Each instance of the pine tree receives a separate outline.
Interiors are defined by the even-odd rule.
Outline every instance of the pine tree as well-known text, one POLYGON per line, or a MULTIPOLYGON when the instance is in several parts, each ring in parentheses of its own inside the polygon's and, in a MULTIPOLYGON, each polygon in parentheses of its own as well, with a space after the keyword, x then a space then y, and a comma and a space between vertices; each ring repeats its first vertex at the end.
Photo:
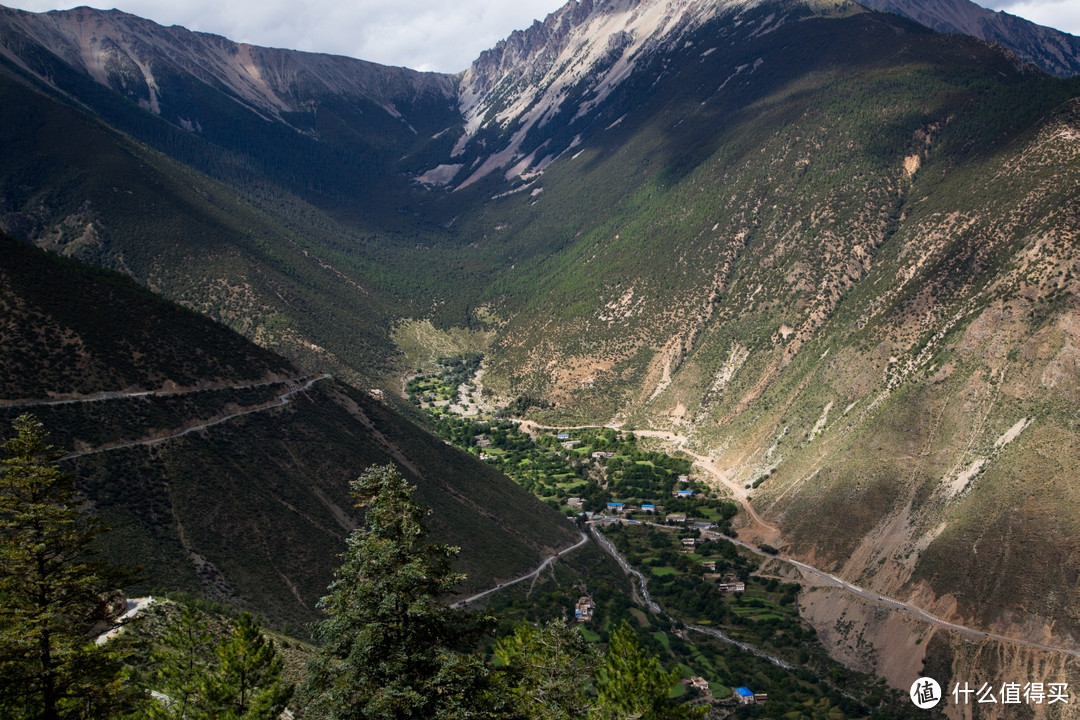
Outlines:
POLYGON ((358 507, 365 511, 365 524, 350 535, 343 562, 320 606, 329 616, 316 627, 315 637, 321 648, 309 663, 301 695, 307 703, 304 717, 337 720, 383 720, 473 718, 491 717, 497 712, 486 667, 480 657, 462 652, 478 639, 483 626, 442 601, 463 578, 448 568, 458 549, 428 542, 423 519, 428 512, 412 498, 413 487, 391 466, 370 467, 352 486, 358 507))
POLYGON ((597 675, 598 703, 591 716, 597 720, 694 720, 703 716, 708 707, 695 708, 670 702, 669 691, 679 680, 679 672, 665 672, 658 659, 640 647, 636 633, 627 622, 623 621, 620 626, 610 633, 608 651, 603 665, 597 675))
POLYGON ((282 712, 292 694, 292 687, 283 685, 281 681, 283 658, 277 654, 273 642, 266 639, 258 623, 250 613, 245 612, 239 616, 230 635, 217 648, 218 665, 207 680, 207 696, 215 712, 214 717, 220 720, 276 720, 282 712))
POLYGON ((157 648, 150 656, 155 672, 151 687, 158 697, 141 717, 157 720, 277 720, 292 694, 292 687, 281 684, 283 660, 277 653, 272 642, 266 639, 258 623, 250 613, 242 613, 224 638, 215 647, 213 635, 203 614, 192 606, 184 605, 177 616, 169 622, 157 648))
POLYGON ((156 673, 153 689, 161 695, 147 709, 146 716, 156 720, 209 720, 214 717, 205 689, 205 684, 213 659, 213 649, 212 638, 205 621, 197 609, 184 605, 179 615, 169 622, 158 646, 151 656, 156 673))
POLYGON ((119 576, 92 561, 91 543, 103 527, 83 512, 85 502, 77 493, 72 476, 56 467, 60 454, 48 443, 46 430, 32 415, 24 414, 13 422, 14 436, 2 443, 5 454, 0 475, 0 705, 6 718, 53 720, 114 717, 136 700, 125 681, 123 666, 124 654, 113 642, 100 649, 93 644, 92 630, 104 617, 106 591, 115 586, 119 576))
POLYGON ((523 624, 516 627, 514 634, 501 639, 495 646, 495 656, 504 664, 501 671, 513 698, 512 706, 518 715, 535 720, 575 720, 586 717, 594 702, 588 695, 599 658, 594 648, 587 643, 581 634, 560 619, 539 627, 523 624))

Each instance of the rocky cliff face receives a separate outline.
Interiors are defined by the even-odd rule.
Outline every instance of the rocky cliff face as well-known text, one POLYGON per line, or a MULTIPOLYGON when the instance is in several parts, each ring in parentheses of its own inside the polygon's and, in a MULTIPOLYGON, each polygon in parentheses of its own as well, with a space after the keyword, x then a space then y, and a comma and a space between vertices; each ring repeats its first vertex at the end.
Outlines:
POLYGON ((470 175, 455 180, 465 187, 510 164, 505 174, 508 181, 532 175, 580 142, 580 136, 559 147, 537 131, 559 114, 571 124, 589 115, 617 87, 633 75, 635 69, 657 49, 675 47, 683 36, 721 13, 736 17, 741 10, 758 5, 756 0, 650 2, 641 0, 574 0, 525 31, 519 31, 481 55, 461 77, 459 99, 466 130, 453 150, 454 156, 466 155, 474 136, 486 129, 499 128, 503 133, 495 152, 487 152, 470 175))
MULTIPOLYGON (((666 3, 637 0, 573 0, 525 31, 518 31, 481 55, 460 78, 459 102, 466 129, 453 150, 452 173, 442 175, 437 184, 469 185, 501 169, 507 180, 529 179, 581 142, 577 134, 561 147, 539 131, 560 112, 576 121, 596 109, 616 87, 625 82, 655 49, 676 47, 687 34, 715 17, 728 16, 733 27, 739 26, 742 13, 761 4, 760 0, 672 0, 666 3), (491 127, 504 131, 493 151, 488 137, 478 158, 468 151, 475 137, 491 127), (457 172, 469 164, 471 173, 457 172)), ((904 16, 941 33, 960 33, 1000 45, 1047 72, 1064 77, 1080 74, 1080 39, 1007 14, 989 11, 967 0, 869 0, 861 6, 904 16)), ((849 3, 789 2, 789 12, 805 5, 816 12, 844 12, 849 3)), ((772 31, 786 20, 784 9, 767 17, 749 36, 772 31)))
POLYGON ((996 43, 1016 53, 1020 58, 1037 66, 1049 73, 1062 77, 1068 77, 1080 74, 1080 38, 1048 27, 1038 25, 1004 12, 994 12, 967 0, 862 0, 861 4, 869 8, 910 18, 938 32, 964 34, 986 41, 996 43))

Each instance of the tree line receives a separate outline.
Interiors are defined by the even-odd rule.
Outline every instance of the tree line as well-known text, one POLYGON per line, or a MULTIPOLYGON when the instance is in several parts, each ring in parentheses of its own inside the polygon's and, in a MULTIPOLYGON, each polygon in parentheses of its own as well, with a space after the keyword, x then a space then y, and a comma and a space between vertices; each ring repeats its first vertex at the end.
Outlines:
POLYGON ((254 616, 242 612, 217 639, 196 610, 184 606, 157 640, 145 672, 133 668, 134 648, 122 641, 94 642, 108 622, 107 594, 133 577, 101 563, 91 548, 105 528, 88 510, 71 476, 58 468, 59 456, 41 423, 28 413, 13 422, 13 435, 3 443, 0 506, 0 720, 180 719, 275 720, 282 716, 315 720, 491 719, 688 720, 701 717, 706 709, 675 703, 667 696, 680 677, 639 645, 636 632, 625 622, 610 633, 605 653, 561 619, 542 625, 521 624, 509 635, 495 641, 490 654, 479 649, 493 638, 495 618, 454 608, 446 602, 462 578, 450 566, 459 549, 429 541, 425 520, 429 511, 413 499, 413 488, 393 466, 373 466, 352 483, 352 493, 366 520, 349 537, 333 582, 319 604, 326 617, 314 627, 315 650, 298 685, 282 680, 283 659, 254 616))

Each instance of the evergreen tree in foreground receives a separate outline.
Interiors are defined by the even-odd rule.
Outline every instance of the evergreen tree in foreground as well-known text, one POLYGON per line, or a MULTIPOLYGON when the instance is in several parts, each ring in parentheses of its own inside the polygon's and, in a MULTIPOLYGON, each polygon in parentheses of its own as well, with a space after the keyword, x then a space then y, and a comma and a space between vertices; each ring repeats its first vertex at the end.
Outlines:
POLYGON ((153 689, 160 693, 159 699, 148 707, 144 717, 154 720, 277 720, 292 694, 292 686, 282 685, 283 658, 277 653, 273 643, 264 636, 257 620, 249 613, 241 613, 229 633, 215 648, 212 635, 202 614, 192 606, 184 606, 179 615, 168 624, 160 646, 151 657, 156 671, 153 689))
POLYGON ((568 626, 565 620, 559 619, 538 627, 525 623, 518 625, 513 634, 499 640, 495 647, 495 655, 503 664, 501 671, 512 698, 512 706, 518 716, 532 720, 575 720, 586 718, 595 704, 595 698, 589 696, 600 655, 575 628, 568 626))
POLYGON ((484 661, 469 651, 486 628, 440 600, 452 592, 463 577, 450 571, 449 564, 458 548, 428 542, 424 518, 428 512, 412 498, 413 489, 393 466, 374 466, 351 484, 358 508, 365 510, 365 524, 350 535, 343 561, 320 606, 329 616, 316 627, 317 654, 308 664, 306 680, 299 693, 306 705, 303 717, 336 720, 384 720, 472 718, 494 717, 499 710, 484 661))
POLYGON ((179 616, 169 622, 161 639, 160 646, 151 655, 152 665, 155 670, 155 681, 152 687, 159 695, 157 700, 147 708, 146 717, 156 720, 189 720, 206 718, 207 704, 202 684, 209 673, 212 654, 212 638, 205 621, 196 609, 190 606, 184 606, 179 616))
POLYGON ((5 456, 0 462, 0 681, 0 718, 45 720, 100 719, 120 716, 136 700, 125 681, 124 656, 115 642, 96 648, 92 631, 104 617, 106 591, 117 585, 118 577, 91 561, 90 545, 102 527, 82 512, 84 502, 75 489, 73 478, 56 466, 60 453, 47 443, 47 432, 33 416, 25 413, 13 422, 14 435, 2 444, 5 456))
POLYGON ((281 677, 284 661, 277 653, 273 642, 263 635, 258 622, 250 613, 244 612, 238 618, 229 637, 218 647, 216 653, 219 663, 216 672, 209 677, 207 694, 217 711, 214 717, 218 720, 277 720, 292 695, 292 686, 282 684, 281 677))
POLYGON ((694 707, 669 701, 669 692, 679 680, 679 671, 665 672, 658 659, 639 646, 637 635, 625 620, 610 633, 607 656, 597 675, 598 703, 590 717, 596 720, 698 720, 709 710, 704 706, 694 707))

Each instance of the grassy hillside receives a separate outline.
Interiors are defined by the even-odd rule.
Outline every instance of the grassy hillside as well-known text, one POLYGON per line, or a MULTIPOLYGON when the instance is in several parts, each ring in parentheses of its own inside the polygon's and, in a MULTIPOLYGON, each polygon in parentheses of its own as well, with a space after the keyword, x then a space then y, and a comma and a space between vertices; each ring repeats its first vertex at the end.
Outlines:
MULTIPOLYGON (((863 13, 841 18, 807 18, 747 42, 731 28, 706 28, 694 46, 669 59, 660 82, 646 89, 628 88, 610 113, 623 120, 575 159, 547 170, 539 197, 511 196, 473 216, 472 235, 503 228, 489 245, 515 263, 485 296, 508 321, 486 381, 505 393, 544 392, 553 395, 580 417, 607 418, 647 401, 665 366, 675 371, 691 351, 702 357, 684 395, 688 419, 718 403, 722 388, 712 388, 729 358, 757 348, 747 362, 786 363, 785 355, 806 341, 871 268, 910 211, 907 204, 930 168, 911 176, 904 165, 939 163, 937 173, 1001 147, 1000 143, 1077 94, 1077 85, 1025 74, 988 46, 935 36, 893 18, 863 13)), ((965 200, 952 189, 928 189, 944 203, 965 200)))
POLYGON ((357 521, 347 483, 371 464, 395 462, 418 488, 418 497, 433 510, 432 530, 438 539, 462 546, 461 570, 469 576, 464 590, 483 588, 533 567, 545 552, 569 545, 576 532, 556 513, 491 469, 455 451, 371 397, 330 379, 317 379, 304 390, 305 372, 214 322, 155 297, 123 277, 46 254, 5 236, 1 238, 4 262, 0 271, 4 382, 0 412, 5 424, 22 412, 33 411, 53 434, 54 443, 70 454, 63 465, 75 473, 80 487, 114 530, 105 537, 103 549, 112 560, 145 568, 136 592, 181 589, 256 610, 277 623, 304 624, 315 616, 315 602, 325 591, 347 535, 357 521))

